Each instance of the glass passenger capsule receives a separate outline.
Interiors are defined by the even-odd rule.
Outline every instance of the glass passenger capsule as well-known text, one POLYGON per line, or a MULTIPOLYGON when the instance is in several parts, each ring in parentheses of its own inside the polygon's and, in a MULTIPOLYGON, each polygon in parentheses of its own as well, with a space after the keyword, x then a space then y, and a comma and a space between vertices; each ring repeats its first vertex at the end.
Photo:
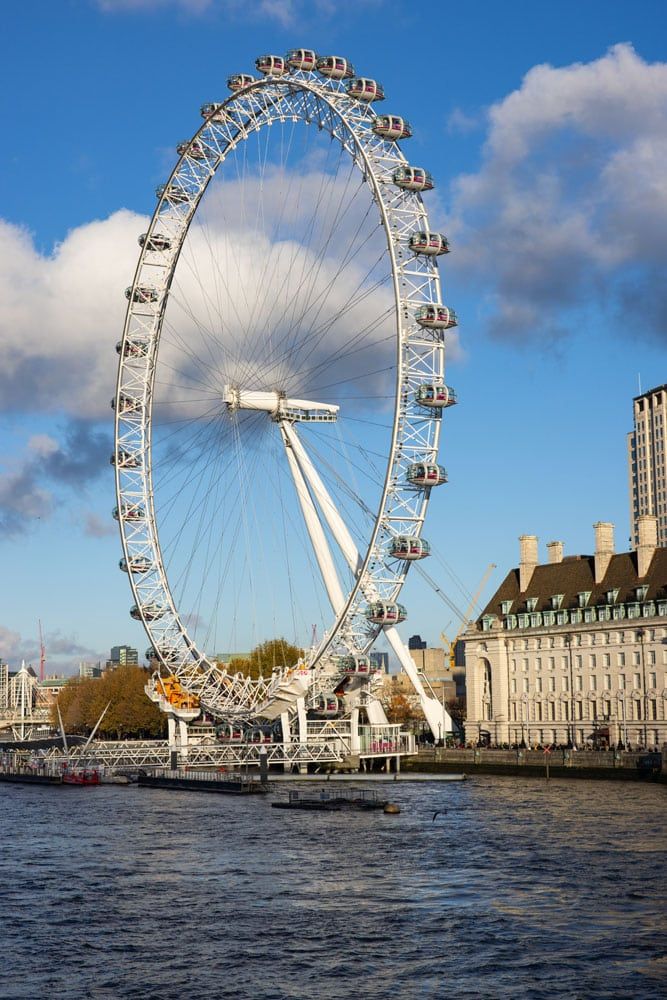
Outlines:
POLYGON ((426 304, 421 306, 415 315, 417 323, 424 328, 431 329, 448 329, 458 326, 457 316, 455 312, 442 304, 426 304))
POLYGON ((443 234, 421 231, 411 235, 409 239, 409 247, 414 253, 432 256, 440 255, 449 252, 449 246, 447 238, 443 234))
POLYGON ((412 137, 412 129, 409 122, 402 117, 390 115, 382 115, 377 117, 372 127, 373 133, 385 139, 393 141, 412 137))
MULTIPOLYGON (((120 394, 118 402, 118 412, 121 414, 131 413, 140 411, 142 406, 141 400, 124 394, 120 394)), ((110 402, 111 409, 115 411, 116 407, 116 399, 112 398, 110 402)))
MULTIPOLYGON (((122 503, 123 520, 130 521, 140 521, 145 519, 145 511, 142 505, 122 503)), ((118 521, 120 519, 119 508, 115 507, 112 513, 114 519, 118 521)))
POLYGON ((365 617, 371 622, 375 624, 386 625, 397 624, 407 619, 407 612, 404 606, 395 602, 381 601, 376 601, 369 604, 365 612, 365 617))
POLYGON ((243 742, 243 729, 238 725, 234 725, 230 723, 226 723, 216 727, 216 736, 219 741, 227 743, 239 743, 243 742))
POLYGON ((149 349, 149 341, 144 338, 136 338, 128 339, 124 342, 120 341, 116 343, 116 353, 120 355, 122 351, 124 358, 135 358, 147 356, 149 349))
POLYGON ((316 69, 317 59, 317 55, 313 50, 303 49, 292 49, 287 53, 286 60, 287 64, 292 68, 305 71, 312 71, 316 69))
POLYGON ((151 646, 146 649, 144 656, 146 660, 150 661, 159 659, 158 658, 155 648, 151 646))
POLYGON ((164 184, 160 185, 156 188, 156 197, 160 199, 164 198, 169 201, 175 203, 184 203, 189 201, 190 197, 189 193, 175 182, 168 185, 164 184))
POLYGON ((151 235, 145 234, 141 234, 138 239, 139 245, 146 250, 155 252, 160 251, 165 251, 171 249, 171 239, 165 235, 157 233, 151 235))
POLYGON ((201 143, 195 140, 193 141, 183 141, 176 146, 177 155, 182 156, 186 154, 191 158, 200 160, 205 158, 205 151, 201 143))
POLYGON ((432 190, 434 186, 434 182, 430 173, 422 168, 404 165, 397 168, 394 172, 392 176, 393 181, 396 186, 404 190, 415 191, 423 191, 432 190))
POLYGON ((337 658, 336 665, 340 671, 348 675, 354 675, 361 674, 365 675, 370 673, 370 657, 363 655, 347 655, 337 658))
POLYGON ((143 574, 148 572, 151 568, 152 564, 150 560, 144 557, 134 556, 127 560, 124 556, 119 562, 119 568, 124 572, 130 572, 133 574, 143 574))
POLYGON ((324 76, 335 80, 339 80, 354 77, 354 68, 348 60, 342 57, 334 56, 326 56, 318 58, 316 65, 317 70, 324 76))
MULTIPOLYGON (((214 122, 221 122, 225 120, 225 114, 222 103, 218 102, 204 103, 200 109, 200 115, 204 118, 214 122)), ((253 78, 250 78, 252 83, 253 78)))
POLYGON ((133 289, 131 286, 125 289, 125 297, 135 303, 139 303, 144 304, 158 302, 159 295, 158 290, 151 286, 137 286, 133 289))
POLYGON ((321 717, 328 718, 336 716, 340 710, 340 705, 338 697, 332 692, 324 694, 321 694, 316 697, 312 705, 312 711, 321 717))
POLYGON ((395 537, 392 541, 390 551, 391 557, 410 561, 422 559, 430 555, 430 547, 428 542, 423 539, 413 536, 401 535, 395 537))
POLYGON ((354 78, 346 86, 346 91, 349 97, 367 103, 383 100, 385 96, 383 87, 381 83, 375 80, 367 78, 354 78))
POLYGON ((141 464, 141 457, 139 453, 134 453, 121 449, 119 449, 117 454, 115 453, 111 455, 109 463, 120 468, 138 468, 141 464))
POLYGON ((227 80, 227 88, 233 92, 236 92, 250 85, 255 82, 255 77, 250 74, 239 73, 241 74, 232 74, 227 80))
POLYGON ((415 396, 416 401, 420 406, 428 408, 445 408, 456 404, 457 400, 455 391, 450 387, 442 383, 426 383, 419 386, 416 391, 415 396))
MULTIPOLYGON (((157 603, 143 605, 143 619, 147 621, 153 621, 158 620, 163 617, 167 610, 166 607, 157 603)), ((142 621, 142 613, 136 604, 130 608, 130 616, 137 621, 142 621)))
POLYGON ((443 467, 435 463, 421 463, 417 462, 408 466, 407 473, 407 480, 409 484, 423 488, 437 486, 446 483, 448 480, 447 472, 443 467))
POLYGON ((277 76, 282 76, 288 72, 288 68, 284 57, 277 55, 261 55, 256 59, 255 64, 258 71, 266 75, 277 76))

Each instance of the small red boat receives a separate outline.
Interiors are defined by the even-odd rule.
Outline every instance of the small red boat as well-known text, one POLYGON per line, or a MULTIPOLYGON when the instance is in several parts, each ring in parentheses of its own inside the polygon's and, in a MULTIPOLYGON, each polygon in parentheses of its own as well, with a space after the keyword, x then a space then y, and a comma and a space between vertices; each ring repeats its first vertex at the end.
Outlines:
POLYGON ((79 768, 70 769, 65 765, 63 768, 62 780, 63 784, 92 786, 101 784, 100 772, 96 769, 79 768))

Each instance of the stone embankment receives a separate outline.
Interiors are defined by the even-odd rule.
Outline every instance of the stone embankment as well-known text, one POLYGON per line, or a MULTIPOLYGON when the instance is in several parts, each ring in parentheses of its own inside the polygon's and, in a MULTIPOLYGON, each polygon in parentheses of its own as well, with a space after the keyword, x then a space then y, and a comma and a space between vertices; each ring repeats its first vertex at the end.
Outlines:
POLYGON ((420 750, 418 756, 402 761, 401 770, 430 773, 465 772, 469 777, 478 774, 491 774, 545 777, 548 763, 549 777, 584 778, 596 778, 608 780, 637 780, 667 782, 667 745, 660 754, 632 753, 613 751, 580 751, 557 749, 548 754, 540 750, 456 749, 430 748, 420 750))

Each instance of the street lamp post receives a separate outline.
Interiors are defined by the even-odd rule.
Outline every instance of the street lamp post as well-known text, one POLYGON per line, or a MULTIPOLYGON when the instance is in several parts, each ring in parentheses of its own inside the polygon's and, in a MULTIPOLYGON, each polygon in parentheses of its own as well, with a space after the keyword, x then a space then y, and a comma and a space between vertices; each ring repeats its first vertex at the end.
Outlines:
POLYGON ((645 631, 642 627, 636 631, 635 635, 640 644, 640 662, 642 671, 643 713, 643 741, 644 749, 648 747, 647 732, 647 713, 648 707, 646 679, 644 647, 645 631))

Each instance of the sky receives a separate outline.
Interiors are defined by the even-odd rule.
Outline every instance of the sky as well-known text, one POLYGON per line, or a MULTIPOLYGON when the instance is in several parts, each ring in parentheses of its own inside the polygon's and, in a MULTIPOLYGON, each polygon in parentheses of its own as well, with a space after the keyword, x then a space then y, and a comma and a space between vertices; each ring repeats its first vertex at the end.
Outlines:
MULTIPOLYGON (((461 402, 445 415, 441 455, 451 481, 435 495, 424 532, 441 556, 426 569, 460 610, 491 562, 498 565, 483 595, 487 597, 518 559, 518 535, 537 534, 544 562, 548 540, 563 540, 566 554, 592 552, 594 521, 614 522, 618 552, 628 548, 629 510, 626 434, 631 428, 633 395, 666 381, 667 294, 664 277, 667 260, 667 67, 663 54, 667 12, 661 0, 624 0, 402 3, 391 0, 256 0, 27 0, 3 10, 1 122, 5 145, 0 174, 0 659, 38 661, 38 619, 45 632, 49 670, 72 672, 80 659, 106 659, 110 645, 128 643, 144 650, 147 638, 127 614, 132 600, 126 576, 117 569, 120 551, 109 462, 116 363, 113 346, 122 331, 125 298, 137 259, 136 235, 154 206, 154 187, 165 180, 174 162, 174 146, 200 126, 199 105, 224 98, 229 73, 253 70, 256 56, 301 45, 350 57, 360 73, 382 80, 388 98, 383 108, 407 115, 415 129, 408 155, 433 173, 438 189, 425 197, 433 225, 448 234, 453 248, 442 268, 445 299, 459 314, 458 345, 448 361, 447 378, 461 402)), ((454 614, 412 573, 401 596, 410 613, 403 635, 419 632, 434 645, 442 629, 455 630, 454 614)))

